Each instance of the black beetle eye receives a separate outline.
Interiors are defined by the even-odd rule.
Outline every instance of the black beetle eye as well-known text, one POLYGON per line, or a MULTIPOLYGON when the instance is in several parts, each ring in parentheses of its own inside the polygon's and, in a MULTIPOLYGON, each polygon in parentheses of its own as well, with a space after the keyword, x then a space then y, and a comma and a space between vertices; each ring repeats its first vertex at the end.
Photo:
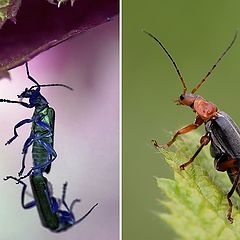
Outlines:
POLYGON ((183 100, 184 99, 184 95, 182 93, 180 96, 180 100, 183 100))

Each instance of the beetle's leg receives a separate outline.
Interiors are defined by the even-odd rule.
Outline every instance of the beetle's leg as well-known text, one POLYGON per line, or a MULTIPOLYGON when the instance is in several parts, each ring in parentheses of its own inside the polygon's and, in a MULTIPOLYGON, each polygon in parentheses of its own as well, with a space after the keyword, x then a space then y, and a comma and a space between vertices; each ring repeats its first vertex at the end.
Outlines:
POLYGON ((74 206, 77 202, 80 202, 80 199, 77 199, 73 200, 69 208, 65 200, 67 188, 67 183, 66 181, 63 185, 63 191, 62 193, 61 202, 65 207, 71 216, 74 218, 74 214, 73 214, 72 210, 74 206))
MULTIPOLYGON (((65 223, 64 222, 72 223, 71 224, 75 222, 75 218, 73 213, 70 210, 65 200, 67 187, 67 183, 66 181, 63 185, 63 187, 62 196, 60 200, 59 209, 57 210, 59 218, 59 222, 61 223, 61 222, 65 223), (61 209, 61 204, 63 204, 66 209, 67 210, 61 210, 60 207, 61 209)), ((70 224, 69 228, 71 226, 70 224)))
MULTIPOLYGON (((229 169, 228 168, 227 173, 232 183, 233 184, 236 178, 238 173, 239 173, 239 167, 234 167, 229 169)), ((240 185, 239 183, 235 190, 238 194, 240 197, 240 185)))
POLYGON ((29 104, 22 101, 17 101, 5 99, 0 99, 0 102, 13 103, 17 103, 23 106, 29 108, 31 108, 34 107, 29 104))
POLYGON ((26 155, 28 151, 28 148, 33 144, 34 140, 34 138, 32 134, 31 134, 29 138, 25 141, 24 146, 22 151, 23 157, 22 161, 22 165, 21 169, 18 173, 19 176, 21 176, 25 168, 25 163, 26 155))
MULTIPOLYGON (((51 150, 52 148, 51 152, 51 156, 55 156, 50 160, 46 161, 46 163, 36 166, 33 166, 26 175, 22 176, 21 177, 22 174, 25 167, 25 158, 26 154, 24 154, 24 157, 22 163, 22 168, 20 172, 19 171, 19 176, 21 176, 19 179, 19 180, 27 178, 32 172, 33 171, 38 170, 36 169, 40 169, 42 173, 44 168, 45 169, 50 163, 51 165, 51 162, 55 160, 57 156, 57 155, 54 149, 52 147, 51 150)), ((47 145, 49 148, 50 150, 51 145, 44 142, 43 147, 45 147, 47 145)))
POLYGON ((227 217, 231 224, 233 222, 232 213, 232 207, 233 205, 231 199, 230 199, 232 195, 236 189, 239 183, 240 173, 239 171, 237 174, 237 176, 234 181, 233 185, 231 189, 227 195, 227 199, 229 204, 229 207, 227 211, 227 217))
POLYGON ((205 146, 209 143, 210 139, 209 134, 208 136, 208 132, 207 134, 203 135, 200 140, 200 144, 201 144, 200 146, 194 154, 190 159, 190 160, 185 163, 181 165, 180 164, 180 169, 183 170, 185 169, 185 167, 192 163, 196 157, 200 152, 204 146, 205 146))
POLYGON ((52 136, 53 130, 49 124, 47 124, 44 122, 40 120, 38 120, 34 122, 36 123, 36 124, 41 127, 45 130, 47 130, 52 136))
POLYGON ((176 138, 180 135, 185 134, 193 130, 198 128, 202 123, 203 125, 203 120, 199 117, 197 115, 195 122, 184 127, 178 130, 173 137, 168 143, 163 145, 159 145, 156 140, 152 140, 152 142, 156 148, 165 148, 169 147, 175 142, 176 138))
MULTIPOLYGON (((42 145, 48 153, 49 157, 47 161, 43 164, 39 166, 35 167, 34 168, 34 169, 45 168, 52 162, 56 159, 57 155, 56 151, 53 148, 52 144, 44 141, 41 139, 45 138, 49 138, 51 137, 53 142, 53 130, 51 126, 42 121, 38 120, 39 121, 35 121, 36 124, 41 127, 45 130, 49 132, 43 135, 42 135, 35 139, 38 143, 42 145)), ((46 171, 47 173, 50 171, 46 171)))
POLYGON ((31 175, 31 174, 33 170, 33 168, 31 168, 28 173, 23 176, 19 175, 20 176, 22 176, 18 178, 19 181, 26 178, 31 175))
POLYGON ((53 148, 51 144, 44 141, 40 139, 38 140, 39 144, 41 144, 48 153, 48 160, 46 160, 46 162, 40 165, 36 166, 33 167, 33 170, 38 169, 44 169, 56 159, 57 155, 56 151, 53 148))
POLYGON ((27 177, 31 174, 32 170, 39 169, 47 167, 50 163, 56 159, 57 155, 55 151, 50 144, 43 141, 40 139, 52 136, 52 134, 51 133, 47 133, 39 136, 35 136, 34 134, 31 134, 29 138, 25 141, 24 146, 22 152, 23 156, 22 163, 22 167, 18 174, 20 176, 21 176, 25 168, 25 161, 26 155, 28 151, 28 148, 32 145, 34 141, 38 141, 48 152, 49 156, 53 156, 53 157, 50 162, 50 160, 49 160, 44 164, 40 165, 36 167, 32 167, 32 169, 24 176, 19 179, 23 179, 27 177))
POLYGON ((70 205, 69 210, 70 208, 70 212, 73 212, 73 208, 76 203, 81 201, 81 199, 74 199, 70 205))
MULTIPOLYGON (((67 183, 68 182, 64 183, 63 187, 63 191, 61 201, 66 208, 68 212, 73 219, 75 219, 74 215, 72 211, 73 207, 76 202, 80 202, 80 199, 74 199, 70 206, 70 209, 67 205, 65 201, 66 191, 67 187, 67 183)), ((93 210, 98 204, 97 202, 94 206, 92 206, 86 214, 76 221, 75 221, 73 225, 75 225, 79 223, 85 219, 93 210)), ((64 216, 65 214, 66 216, 66 212, 61 210, 60 210, 61 212, 65 212, 64 216)))
POLYGON ((49 162, 43 165, 47 165, 56 159, 57 155, 56 151, 54 150, 51 144, 40 139, 40 140, 37 141, 44 147, 47 152, 48 152, 49 156, 51 156, 52 159, 50 160, 47 161, 49 162))
POLYGON ((216 157, 214 161, 214 165, 216 169, 216 170, 224 172, 225 171, 232 168, 237 167, 237 161, 236 159, 232 159, 227 156, 226 154, 222 153, 217 159, 216 157))
POLYGON ((21 121, 14 126, 14 136, 5 143, 5 145, 9 144, 18 137, 18 134, 16 130, 18 130, 16 129, 27 123, 30 123, 34 120, 30 119, 25 119, 21 121))
POLYGON ((25 183, 16 178, 12 176, 6 176, 4 179, 5 181, 9 179, 12 179, 18 182, 16 183, 19 184, 19 183, 22 184, 23 188, 22 187, 21 200, 21 204, 24 209, 28 209, 34 207, 36 205, 35 202, 36 201, 32 201, 28 203, 25 203, 25 198, 27 186, 25 183))
POLYGON ((65 207, 70 214, 70 210, 65 200, 67 188, 67 183, 66 181, 63 185, 62 195, 61 200, 61 202, 65 207))

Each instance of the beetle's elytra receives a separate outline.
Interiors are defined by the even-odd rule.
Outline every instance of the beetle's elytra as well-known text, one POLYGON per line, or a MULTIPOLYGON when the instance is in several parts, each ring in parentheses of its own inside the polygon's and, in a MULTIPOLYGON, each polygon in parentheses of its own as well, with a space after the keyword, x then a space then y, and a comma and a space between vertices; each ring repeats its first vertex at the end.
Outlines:
POLYGON ((179 166, 182 171, 190 164, 191 164, 202 149, 205 146, 210 142, 211 155, 214 159, 214 165, 217 171, 226 171, 233 185, 227 195, 227 198, 229 205, 227 212, 227 218, 231 223, 233 222, 232 213, 232 204, 231 197, 235 189, 240 197, 240 186, 239 182, 240 176, 240 129, 230 116, 224 112, 218 110, 216 105, 195 94, 195 93, 207 79, 226 53, 230 50, 237 38, 238 31, 235 32, 234 38, 204 78, 193 89, 191 93, 187 93, 187 88, 185 82, 177 65, 167 50, 159 40, 149 32, 143 31, 158 43, 170 59, 181 81, 183 88, 183 92, 177 101, 178 104, 190 107, 196 114, 196 118, 194 122, 178 130, 169 142, 163 145, 159 145, 156 140, 151 140, 156 148, 170 147, 179 135, 187 133, 197 128, 203 124, 205 124, 206 133, 201 138, 199 147, 190 160, 179 166))

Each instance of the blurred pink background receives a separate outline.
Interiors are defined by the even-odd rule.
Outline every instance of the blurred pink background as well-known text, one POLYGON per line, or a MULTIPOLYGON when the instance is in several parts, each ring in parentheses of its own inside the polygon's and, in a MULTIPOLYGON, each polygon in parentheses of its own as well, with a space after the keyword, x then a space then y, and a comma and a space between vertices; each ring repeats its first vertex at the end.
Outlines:
MULTIPOLYGON (((118 17, 111 21, 65 42, 41 54, 29 62, 30 73, 40 84, 55 83, 64 83, 74 88, 73 92, 61 87, 51 87, 42 89, 42 93, 56 112, 55 131, 55 146, 58 156, 52 166, 52 171, 46 176, 53 185, 55 197, 60 197, 63 183, 68 180, 67 202, 71 203, 74 198, 81 198, 81 203, 75 206, 74 212, 77 220, 94 204, 98 202, 99 206, 81 223, 65 232, 58 234, 53 233, 42 227, 36 208, 29 210, 22 209, 20 202, 21 187, 10 181, 6 182, 0 181, 1 196, 0 201, 0 239, 9 240, 15 239, 22 240, 64 239, 73 240, 81 239, 88 240, 112 240, 119 239, 119 159, 119 71, 119 54, 118 17)), ((16 175, 20 167, 22 157, 21 152, 23 144, 30 132, 30 125, 26 125, 19 129, 19 137, 9 146, 3 145, 13 134, 13 128, 16 123, 25 118, 31 118, 34 109, 27 109, 15 104, 1 104, 1 140, 0 144, 1 158, 1 179, 7 175, 16 175)), ((12 81, 5 80, 0 81, 0 97, 14 100, 26 88, 33 84, 26 78, 25 65, 11 71, 12 81)), ((27 162, 27 169, 32 166, 31 159, 31 151, 29 151, 27 162)))

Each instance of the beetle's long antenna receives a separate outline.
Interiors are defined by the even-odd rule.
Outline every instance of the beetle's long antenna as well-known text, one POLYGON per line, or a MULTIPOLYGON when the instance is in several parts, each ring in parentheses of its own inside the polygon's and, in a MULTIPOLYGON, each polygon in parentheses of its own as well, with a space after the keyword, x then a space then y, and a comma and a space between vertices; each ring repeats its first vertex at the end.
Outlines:
POLYGON ((31 76, 30 75, 28 66, 28 62, 26 62, 25 66, 26 64, 26 69, 28 78, 32 81, 39 87, 39 83, 31 76))
POLYGON ((237 29, 236 31, 233 39, 229 45, 221 55, 213 66, 207 74, 196 87, 195 86, 191 92, 193 94, 197 91, 206 80, 208 77, 216 67, 220 61, 221 61, 224 56, 231 48, 236 40, 238 33, 239 30, 237 29))
POLYGON ((70 90, 72 90, 74 89, 64 84, 40 84, 31 76, 30 75, 27 61, 26 63, 26 69, 28 78, 36 84, 38 86, 33 86, 29 89, 32 89, 36 87, 38 88, 41 87, 46 87, 55 86, 59 86, 64 87, 70 90))
POLYGON ((76 221, 75 222, 73 225, 75 225, 79 223, 85 219, 93 210, 98 204, 97 202, 94 206, 92 206, 86 214, 76 221))
POLYGON ((64 87, 70 90, 73 90, 73 88, 68 86, 64 84, 42 84, 39 86, 44 87, 48 87, 55 86, 59 86, 64 87))
POLYGON ((162 48, 170 59, 175 68, 176 71, 182 83, 183 87, 183 94, 185 94, 187 90, 187 88, 183 78, 178 67, 177 66, 177 65, 170 54, 160 41, 153 35, 150 33, 144 30, 143 31, 144 33, 148 35, 156 41, 162 48))
POLYGON ((35 88, 38 87, 46 87, 57 86, 64 87, 68 89, 73 91, 73 88, 70 87, 64 84, 40 84, 37 86, 32 86, 30 89, 30 90, 35 88))

